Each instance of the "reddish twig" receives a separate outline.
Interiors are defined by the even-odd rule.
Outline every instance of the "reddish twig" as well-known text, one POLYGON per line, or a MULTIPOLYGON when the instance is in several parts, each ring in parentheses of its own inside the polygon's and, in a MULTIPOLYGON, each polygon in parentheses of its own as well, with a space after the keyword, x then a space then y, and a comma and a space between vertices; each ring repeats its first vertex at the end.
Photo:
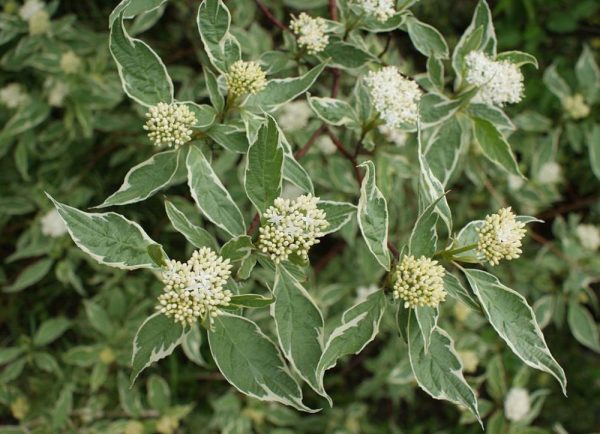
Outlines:
POLYGON ((256 3, 259 8, 266 17, 277 27, 281 30, 284 31, 289 31, 288 27, 280 21, 275 17, 261 0, 256 0, 256 3))
POLYGON ((321 134, 326 130, 326 126, 323 124, 314 132, 302 148, 301 148, 294 153, 294 157, 298 160, 305 156, 312 146, 316 141, 321 134))
POLYGON ((260 214, 257 212, 254 216, 249 228, 248 227, 247 234, 248 235, 253 235, 256 230, 257 229, 260 222, 260 214))
POLYGON ((329 9, 329 13, 330 17, 332 20, 337 21, 337 9, 336 0, 330 0, 328 1, 329 9))
POLYGON ((358 162, 355 156, 354 156, 347 151, 344 146, 338 138, 328 129, 327 132, 329 136, 339 152, 352 164, 354 170, 355 178, 360 186, 362 183, 363 177, 358 166, 358 162))

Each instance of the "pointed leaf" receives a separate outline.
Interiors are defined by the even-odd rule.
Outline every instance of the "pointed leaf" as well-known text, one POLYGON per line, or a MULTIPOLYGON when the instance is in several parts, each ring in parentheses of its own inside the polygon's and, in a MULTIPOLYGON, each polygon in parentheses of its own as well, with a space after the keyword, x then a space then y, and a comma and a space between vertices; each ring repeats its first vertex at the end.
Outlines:
POLYGON ((196 248, 209 247, 214 250, 218 250, 217 244, 213 236, 209 232, 202 228, 193 224, 182 211, 177 208, 174 203, 167 200, 165 202, 165 210, 170 222, 176 230, 180 233, 196 248))
POLYGON ((377 187, 376 182, 375 167, 372 161, 368 161, 360 165, 366 168, 366 173, 361 186, 361 192, 358 205, 358 225, 369 250, 377 260, 381 266, 387 270, 390 270, 390 256, 387 245, 388 239, 388 212, 386 199, 377 187))
POLYGON ((324 234, 328 234, 336 232, 347 224, 357 212, 357 207, 351 203, 320 200, 319 203, 319 208, 323 209, 326 215, 326 219, 329 224, 329 226, 325 229, 324 234))
POLYGON ((160 313, 156 313, 146 319, 139 328, 133 340, 132 361, 132 370, 130 378, 131 385, 133 384, 140 372, 152 364, 170 355, 174 350, 184 340, 184 327, 179 323, 174 322, 174 320, 160 313))
POLYGON ((228 192, 214 172, 211 166, 202 153, 197 147, 191 147, 189 153, 186 163, 188 170, 188 183, 193 198, 200 209, 205 216, 218 227, 224 230, 233 236, 245 234, 245 226, 242 214, 228 192))
POLYGON ((474 117, 473 121, 475 138, 487 158, 498 166, 502 168, 507 172, 516 176, 523 177, 509 144, 498 129, 490 122, 484 119, 474 117))
POLYGON ((231 65, 241 58, 241 50, 240 45, 236 38, 229 31, 231 19, 229 10, 221 0, 203 0, 199 7, 197 17, 197 26, 205 49, 211 63, 222 73, 226 73, 231 65))
POLYGON ((219 369, 228 382, 241 392, 247 395, 264 401, 277 402, 291 406, 301 411, 315 412, 302 403, 302 392, 300 387, 291 375, 275 344, 267 337, 253 321, 240 316, 228 313, 223 313, 215 318, 213 328, 207 332, 212 355, 219 369))
POLYGON ((543 335, 536 321, 535 314, 522 295, 500 283, 496 277, 482 270, 470 269, 462 269, 473 291, 478 298, 490 322, 501 338, 503 338, 514 353, 529 366, 551 374, 556 378, 561 385, 564 393, 566 393, 566 378, 563 370, 551 354, 547 346, 543 335))
POLYGON ((70 236, 78 247, 101 264, 123 269, 156 268, 154 262, 148 253, 148 246, 156 244, 137 223, 131 221, 116 213, 87 213, 56 201, 47 194, 66 225, 70 236))

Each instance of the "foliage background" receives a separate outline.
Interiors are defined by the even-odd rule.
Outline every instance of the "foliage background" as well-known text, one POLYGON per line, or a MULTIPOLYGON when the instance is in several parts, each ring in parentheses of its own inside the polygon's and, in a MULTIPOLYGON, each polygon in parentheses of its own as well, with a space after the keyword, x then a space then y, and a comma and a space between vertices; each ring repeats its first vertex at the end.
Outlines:
MULTIPOLYGON (((143 112, 123 97, 115 67, 108 51, 107 18, 115 4, 90 0, 51 2, 55 41, 26 59, 7 61, 12 42, 1 45, 0 85, 18 81, 35 97, 46 97, 46 79, 67 80, 72 90, 63 107, 54 107, 40 124, 0 143, 0 250, 3 261, 0 276, 4 291, 0 311, 1 344, 0 407, 1 432, 238 432, 279 433, 480 432, 480 428, 449 404, 432 400, 403 376, 398 354, 406 350, 395 337, 392 324, 362 353, 335 367, 328 385, 337 405, 316 415, 299 415, 288 409, 240 397, 225 383, 209 360, 200 371, 182 351, 148 371, 132 391, 126 387, 132 337, 139 324, 152 309, 153 298, 160 288, 153 276, 139 272, 128 273, 96 265, 75 248, 68 237, 52 239, 40 235, 40 220, 51 207, 43 191, 82 209, 99 203, 118 188, 128 168, 153 154, 141 127, 143 112), (59 52, 72 49, 84 62, 79 73, 65 75, 52 59, 56 43, 59 52)), ((544 330, 549 345, 569 378, 569 398, 565 398, 549 377, 524 368, 474 312, 465 319, 453 305, 446 306, 445 327, 460 336, 456 347, 475 352, 479 364, 469 377, 491 408, 485 421, 489 432, 505 432, 509 428, 500 411, 507 388, 516 383, 531 390, 549 390, 532 425, 518 432, 553 432, 586 433, 600 431, 600 359, 597 352, 578 343, 566 318, 568 306, 575 299, 598 319, 597 287, 600 254, 583 248, 574 231, 579 221, 600 225, 599 181, 591 171, 585 140, 600 110, 595 106, 587 120, 575 125, 565 117, 561 104, 542 81, 543 72, 554 63, 572 87, 576 85, 573 67, 586 43, 596 56, 600 47, 600 4, 593 0, 504 0, 491 2, 500 50, 517 49, 535 54, 541 69, 525 68, 526 99, 508 110, 511 117, 533 112, 542 115, 531 128, 523 117, 510 141, 526 167, 530 182, 518 191, 509 188, 508 180, 499 176, 491 182, 477 172, 454 183, 449 198, 458 226, 506 203, 546 220, 534 226, 522 259, 499 267, 503 280, 526 296, 532 305, 549 295, 553 297, 552 319, 544 330), (562 181, 551 186, 535 180, 540 157, 553 133, 559 138, 552 158, 562 166, 562 181), (506 380, 496 372, 501 360, 506 380)), ((160 54, 176 83, 177 96, 202 95, 204 87, 198 60, 204 56, 194 21, 196 1, 171 1, 160 21, 141 36, 160 54)), ((372 259, 357 257, 338 238, 326 239, 310 256, 318 272, 311 293, 334 313, 353 302, 358 287, 374 284, 372 259)), ((227 1, 237 31, 248 36, 244 47, 252 58, 280 43, 281 35, 250 0, 227 1)), ((469 21, 476 1, 423 0, 411 8, 417 17, 439 29, 452 48, 469 21)), ((150 236, 175 251, 189 249, 182 238, 169 231, 160 194, 140 208, 127 207, 126 214, 146 227, 150 236)), ((417 72, 425 71, 425 58, 413 49, 405 32, 394 31, 389 52, 417 72)), ((312 15, 328 15, 323 0, 267 2, 274 15, 287 22, 287 12, 310 8, 312 15)), ((411 141, 406 145, 406 174, 392 173, 381 188, 401 203, 414 200, 397 179, 410 178, 411 141)), ((307 128, 289 134, 296 146, 304 143, 320 123, 314 118, 307 128)), ((335 159, 314 150, 307 157, 309 169, 312 160, 335 159)), ((409 223, 414 217, 414 212, 393 210, 409 223)), ((1 108, 0 123, 4 125, 13 113, 1 108)), ((175 188, 168 197, 186 196, 185 188, 175 188)), ((324 73, 322 86, 329 86, 324 73)))

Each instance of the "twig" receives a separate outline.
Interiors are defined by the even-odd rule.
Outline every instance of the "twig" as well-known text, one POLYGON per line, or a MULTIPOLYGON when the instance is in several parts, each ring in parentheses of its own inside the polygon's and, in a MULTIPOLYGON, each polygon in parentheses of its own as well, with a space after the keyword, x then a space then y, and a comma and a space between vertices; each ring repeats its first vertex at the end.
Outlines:
POLYGON ((283 31, 289 31, 288 27, 280 21, 275 17, 261 0, 256 0, 256 3, 259 8, 267 18, 270 21, 277 27, 283 31))
POLYGON ((538 218, 543 220, 552 218, 562 214, 584 208, 600 200, 600 197, 596 196, 591 196, 589 197, 582 198, 574 202, 569 203, 548 211, 542 213, 537 216, 538 218))
POLYGON ((260 222, 260 214, 257 212, 254 216, 249 228, 248 227, 247 234, 248 235, 253 235, 256 230, 257 229, 260 222))
POLYGON ((389 48, 391 42, 392 36, 392 32, 387 33, 387 37, 386 42, 384 48, 377 57, 380 59, 383 57, 389 48))
POLYGON ((332 20, 337 21, 338 17, 337 16, 337 9, 336 0, 330 0, 328 1, 329 7, 329 13, 330 17, 332 20))
POLYGON ((301 148, 294 153, 294 157, 297 159, 303 158, 321 134, 326 130, 326 126, 323 124, 314 132, 302 148, 301 148))
POLYGON ((326 129, 329 136, 339 152, 352 164, 354 170, 355 178, 359 185, 359 187, 362 183, 363 177, 358 167, 358 163, 356 157, 349 153, 341 142, 331 131, 332 130, 326 129))

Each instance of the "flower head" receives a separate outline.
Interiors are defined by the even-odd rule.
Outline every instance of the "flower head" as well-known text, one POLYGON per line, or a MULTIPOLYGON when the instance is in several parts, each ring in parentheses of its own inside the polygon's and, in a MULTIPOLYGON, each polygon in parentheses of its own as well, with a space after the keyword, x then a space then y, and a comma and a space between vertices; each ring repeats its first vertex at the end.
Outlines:
POLYGON ((60 66, 61 70, 67 74, 71 74, 76 73, 79 69, 81 65, 81 59, 72 51, 67 51, 61 55, 60 66))
POLYGON ((484 223, 481 227, 476 229, 479 235, 479 239, 477 249, 491 265, 497 265, 503 259, 509 260, 518 258, 522 252, 521 248, 522 244, 521 241, 525 234, 525 224, 516 220, 516 215, 512 212, 510 207, 501 209, 495 214, 486 216, 484 223))
POLYGON ((61 80, 55 80, 52 78, 47 78, 43 86, 48 90, 47 98, 49 106, 56 107, 62 107, 65 99, 69 93, 69 86, 65 81, 61 80))
POLYGON ((17 108, 23 105, 29 101, 29 97, 20 84, 16 83, 11 83, 0 89, 0 102, 7 107, 13 109, 17 108))
POLYGON ((506 61, 495 61, 482 52, 476 51, 472 51, 465 58, 467 69, 466 81, 471 84, 479 87, 479 91, 476 97, 477 100, 489 105, 493 105, 502 106, 507 103, 517 103, 522 100, 524 89, 523 82, 524 78, 518 67, 510 62, 506 61))
POLYGON ((405 308, 413 308, 425 306, 435 307, 446 299, 446 292, 443 286, 443 278, 445 271, 443 267, 436 261, 423 256, 416 258, 411 255, 405 255, 395 269, 395 277, 396 281, 393 287, 393 295, 395 299, 403 299, 405 308))
POLYGON ((255 94, 261 91, 266 86, 267 82, 265 73, 261 68, 257 62, 251 61, 248 62, 240 60, 232 64, 227 74, 225 74, 228 89, 230 94, 235 97, 242 96, 248 94, 255 94))
POLYGON ((313 113, 307 102, 302 100, 297 100, 284 105, 278 120, 279 120, 279 125, 286 131, 297 131, 307 126, 309 120, 313 113))
POLYGON ((192 133, 192 127, 196 120, 194 113, 185 105, 176 103, 169 104, 161 102, 150 108, 146 115, 148 119, 144 127, 148 132, 149 139, 157 146, 180 146, 190 141, 192 133))
POLYGON ((371 71, 365 79, 368 88, 375 107, 381 117, 389 127, 394 128, 398 127, 403 123, 412 123, 416 122, 418 115, 418 104, 422 93, 418 86, 414 81, 404 77, 395 66, 388 66, 376 72, 371 71))
POLYGON ((510 389, 505 399, 504 407, 506 418, 512 421, 517 421, 521 420, 529 413, 531 406, 530 397, 526 389, 517 387, 510 389))
POLYGON ((394 15, 396 11, 395 8, 395 4, 394 0, 356 0, 355 3, 363 10, 366 15, 370 16, 375 17, 378 21, 383 22, 387 21, 390 17, 394 15))
POLYGON ((587 249, 591 251, 596 251, 600 246, 600 230, 595 226, 591 224, 579 224, 576 228, 576 234, 580 241, 582 246, 587 249))
POLYGON ((30 17, 28 21, 29 33, 31 35, 38 35, 45 34, 49 30, 50 24, 50 16, 46 10, 43 9, 38 11, 30 17))
POLYGON ((587 117, 590 113, 590 107, 586 103, 582 95, 580 94, 574 94, 576 95, 566 97, 561 101, 564 109, 570 118, 574 119, 581 119, 587 117))
POLYGON ((298 45, 307 49, 308 54, 315 54, 324 50, 329 42, 329 37, 326 33, 327 30, 326 21, 320 17, 314 18, 303 12, 298 18, 294 17, 290 23, 290 27, 293 32, 298 38, 298 45))
POLYGON ((24 21, 28 21, 31 18, 38 12, 44 9, 44 3, 38 0, 27 0, 19 10, 19 15, 24 21))
POLYGON ((308 256, 308 252, 311 247, 319 242, 318 238, 323 236, 323 231, 328 225, 324 211, 317 208, 319 198, 308 195, 302 195, 292 200, 281 198, 277 198, 272 206, 267 209, 263 216, 267 223, 260 227, 259 246, 262 252, 267 253, 274 262, 279 263, 288 259, 291 254, 295 254, 306 260, 308 256))
POLYGON ((561 174, 562 170, 560 165, 553 161, 549 161, 542 165, 537 175, 538 181, 543 184, 555 184, 561 181, 561 174))
POLYGON ((159 296, 157 309, 164 314, 183 324, 191 324, 199 318, 208 318, 210 321, 220 313, 220 307, 228 305, 231 298, 231 291, 223 289, 231 273, 231 266, 228 259, 224 259, 216 254, 211 248, 203 247, 193 253, 192 257, 185 263, 169 259, 162 275, 165 286, 164 293, 159 296))
POLYGON ((67 228, 63 220, 56 209, 52 209, 43 216, 41 220, 41 231, 44 235, 55 238, 63 235, 67 233, 67 228))

